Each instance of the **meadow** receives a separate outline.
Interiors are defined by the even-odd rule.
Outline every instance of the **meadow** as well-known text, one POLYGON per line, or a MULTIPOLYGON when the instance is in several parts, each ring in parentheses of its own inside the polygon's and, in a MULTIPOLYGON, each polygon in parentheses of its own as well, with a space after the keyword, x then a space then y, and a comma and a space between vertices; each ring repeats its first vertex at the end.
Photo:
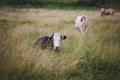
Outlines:
POLYGON ((2 7, 4 8, 0 8, 0 80, 120 80, 120 13, 118 13, 112 16, 105 16, 101 17, 100 14, 100 10, 84 10, 78 9, 74 10, 54 9, 47 9, 37 8, 39 9, 31 8, 16 8, 2 7), (56 52, 48 50, 42 50, 38 48, 35 48, 32 46, 35 41, 39 38, 46 35, 51 35, 55 32, 59 32, 65 35, 67 35, 67 39, 61 42, 61 50, 58 52, 56 52), (83 14, 88 16, 89 21, 89 25, 88 30, 84 35, 84 36, 76 30, 75 31, 74 25, 74 21, 78 15, 83 15, 83 14))

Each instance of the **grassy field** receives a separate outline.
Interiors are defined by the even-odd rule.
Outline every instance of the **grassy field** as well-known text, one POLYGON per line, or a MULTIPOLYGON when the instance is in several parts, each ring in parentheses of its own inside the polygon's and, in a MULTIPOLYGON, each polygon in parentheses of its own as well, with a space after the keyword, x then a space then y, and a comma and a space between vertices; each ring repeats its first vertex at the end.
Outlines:
POLYGON ((98 10, 90 11, 92 10, 86 11, 88 10, 70 10, 48 9, 37 9, 31 8, 23 9, 3 7, 4 8, 0 8, 0 80, 120 80, 120 13, 113 16, 105 16, 101 17, 100 15, 100 11, 98 10), (45 35, 51 35, 55 32, 60 32, 65 35, 67 35, 67 39, 61 42, 61 51, 57 52, 55 52, 47 50, 42 50, 37 48, 33 48, 32 46, 35 41, 39 38, 45 35), (89 20, 89 25, 88 32, 86 32, 83 37, 79 32, 74 29, 74 21, 77 15, 83 15, 83 14, 88 16, 89 20))

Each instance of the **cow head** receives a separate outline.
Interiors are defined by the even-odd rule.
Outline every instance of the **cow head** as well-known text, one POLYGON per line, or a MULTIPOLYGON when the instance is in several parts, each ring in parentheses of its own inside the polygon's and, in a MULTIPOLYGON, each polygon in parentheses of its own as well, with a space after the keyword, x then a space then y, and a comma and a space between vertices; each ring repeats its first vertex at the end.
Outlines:
POLYGON ((119 10, 116 9, 112 9, 112 12, 115 13, 119 13, 119 10))
POLYGON ((119 10, 116 9, 115 12, 118 13, 119 13, 119 10))
POLYGON ((60 33, 54 33, 50 38, 54 39, 53 40, 54 51, 55 50, 59 50, 60 48, 61 39, 62 40, 63 40, 67 38, 67 36, 63 35, 60 33))
POLYGON ((83 15, 80 21, 81 22, 85 21, 86 19, 87 18, 83 15))

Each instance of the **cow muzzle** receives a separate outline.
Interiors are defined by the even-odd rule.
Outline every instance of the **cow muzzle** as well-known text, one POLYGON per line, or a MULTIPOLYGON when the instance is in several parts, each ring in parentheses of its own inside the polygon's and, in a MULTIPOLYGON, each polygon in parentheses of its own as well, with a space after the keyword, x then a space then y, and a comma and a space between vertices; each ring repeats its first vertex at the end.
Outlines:
POLYGON ((59 48, 61 47, 58 46, 54 47, 55 52, 56 51, 59 51, 61 49, 59 48))

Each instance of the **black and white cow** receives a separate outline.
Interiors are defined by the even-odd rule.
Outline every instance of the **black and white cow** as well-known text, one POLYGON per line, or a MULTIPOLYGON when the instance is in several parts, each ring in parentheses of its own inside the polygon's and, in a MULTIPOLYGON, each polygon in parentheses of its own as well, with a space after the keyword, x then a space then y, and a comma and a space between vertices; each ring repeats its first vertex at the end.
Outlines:
POLYGON ((60 49, 60 44, 61 40, 63 40, 67 38, 67 36, 63 35, 60 33, 55 33, 51 36, 45 36, 41 38, 38 39, 33 45, 34 47, 38 47, 42 49, 54 49, 56 51, 60 49))

